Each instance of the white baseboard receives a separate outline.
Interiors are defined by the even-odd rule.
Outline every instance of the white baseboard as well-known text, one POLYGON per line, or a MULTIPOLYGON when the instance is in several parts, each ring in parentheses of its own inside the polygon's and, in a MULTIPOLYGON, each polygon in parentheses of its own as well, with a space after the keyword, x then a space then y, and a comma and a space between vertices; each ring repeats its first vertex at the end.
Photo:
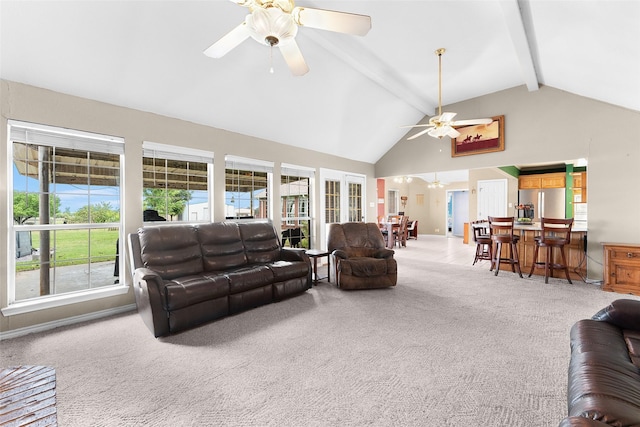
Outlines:
POLYGON ((46 331, 60 327, 98 319, 114 315, 136 310, 136 303, 122 306, 81 315, 35 325, 23 328, 12 330, 5 332, 0 332, 0 341, 18 337, 34 333, 46 331))

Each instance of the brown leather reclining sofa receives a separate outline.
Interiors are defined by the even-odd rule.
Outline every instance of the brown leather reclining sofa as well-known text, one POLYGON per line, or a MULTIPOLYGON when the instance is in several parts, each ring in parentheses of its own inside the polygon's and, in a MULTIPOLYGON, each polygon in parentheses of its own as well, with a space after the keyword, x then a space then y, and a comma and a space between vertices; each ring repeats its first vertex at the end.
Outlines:
POLYGON ((156 337, 163 336, 188 329, 212 320, 303 293, 311 287, 311 265, 308 257, 303 249, 283 248, 272 224, 268 222, 254 222, 246 223, 220 222, 194 225, 164 225, 144 227, 129 235, 129 251, 133 273, 135 299, 140 314, 145 323, 156 337))
POLYGON ((621 427, 640 426, 640 301, 628 299, 618 299, 589 319, 580 320, 572 327, 570 335, 571 357, 568 373, 568 417, 561 421, 559 427, 601 427, 612 426, 621 427))

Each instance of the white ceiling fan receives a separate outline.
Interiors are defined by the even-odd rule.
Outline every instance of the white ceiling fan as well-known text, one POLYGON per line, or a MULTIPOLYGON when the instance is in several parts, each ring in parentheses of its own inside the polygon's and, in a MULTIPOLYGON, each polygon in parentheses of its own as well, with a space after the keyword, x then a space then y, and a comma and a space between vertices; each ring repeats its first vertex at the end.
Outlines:
POLYGON ((453 127, 458 126, 462 126, 486 124, 490 124, 494 121, 489 118, 463 120, 453 121, 457 113, 448 112, 442 113, 442 56, 445 51, 445 48, 438 48, 435 52, 438 57, 439 65, 438 98, 438 115, 430 118, 428 124, 421 124, 417 125, 403 126, 408 128, 419 127, 426 127, 425 129, 407 138, 407 140, 412 140, 426 133, 433 137, 440 138, 446 135, 452 138, 458 137, 461 134, 453 127))
POLYGON ((299 25, 303 26, 331 31, 364 36, 371 29, 371 20, 370 16, 334 11, 301 7, 295 7, 294 0, 229 0, 237 4, 248 8, 250 13, 241 24, 236 27, 203 52, 205 55, 215 58, 222 57, 245 40, 251 37, 260 43, 272 47, 277 46, 280 50, 293 75, 300 76, 306 74, 309 69, 295 40, 299 25))

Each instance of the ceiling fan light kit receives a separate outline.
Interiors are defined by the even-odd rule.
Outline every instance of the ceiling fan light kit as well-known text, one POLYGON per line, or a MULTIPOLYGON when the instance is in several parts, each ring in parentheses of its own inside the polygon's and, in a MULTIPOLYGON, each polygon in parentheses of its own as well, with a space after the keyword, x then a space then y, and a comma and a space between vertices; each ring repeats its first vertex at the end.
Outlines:
POLYGON ((309 70, 295 39, 299 27, 303 26, 337 32, 363 36, 371 29, 371 20, 369 16, 313 8, 295 7, 294 0, 229 0, 239 5, 246 7, 251 11, 244 21, 203 52, 211 58, 220 58, 250 37, 260 43, 272 47, 278 47, 291 71, 296 77, 306 74, 309 70))
POLYGON ((440 138, 447 136, 454 138, 458 137, 460 134, 453 126, 483 125, 490 124, 493 120, 488 118, 453 121, 457 113, 449 112, 442 113, 442 55, 446 52, 446 48, 439 48, 434 52, 438 57, 438 115, 430 118, 428 124, 424 124, 407 126, 402 126, 411 128, 418 127, 426 127, 423 130, 407 138, 407 140, 412 140, 426 134, 435 138, 440 138))

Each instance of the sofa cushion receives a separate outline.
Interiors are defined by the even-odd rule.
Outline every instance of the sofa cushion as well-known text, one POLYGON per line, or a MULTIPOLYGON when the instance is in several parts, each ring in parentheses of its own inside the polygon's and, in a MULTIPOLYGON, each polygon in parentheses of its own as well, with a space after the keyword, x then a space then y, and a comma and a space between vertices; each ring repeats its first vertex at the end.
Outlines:
POLYGON ((198 237, 201 247, 203 258, 204 271, 222 271, 231 268, 242 266, 247 264, 247 259, 245 255, 244 248, 238 224, 231 222, 203 224, 198 226, 198 237))
POLYGON ((640 331, 625 330, 623 333, 629 352, 632 362, 638 367, 640 367, 640 331))
POLYGON ((227 296, 229 292, 229 279, 224 275, 210 275, 206 276, 198 275, 191 275, 178 278, 165 282, 163 291, 166 310, 170 311, 194 305, 204 301, 210 300, 227 296))
POLYGON ((395 272, 395 260, 382 259, 363 257, 352 257, 354 258, 342 259, 339 263, 340 274, 361 277, 374 277, 384 275, 395 272))
POLYGON ((189 225, 177 225, 168 227, 158 226, 140 228, 138 232, 141 250, 141 257, 144 267, 154 270, 165 280, 196 274, 203 272, 203 266, 200 245, 196 233, 196 227, 189 225))
POLYGON ((273 273, 276 282, 280 282, 292 279, 306 276, 309 272, 309 264, 302 261, 277 261, 272 263, 267 264, 267 266, 273 273))
POLYGON ((225 272, 225 273, 229 280, 229 294, 234 294, 244 292, 253 289, 272 284, 274 280, 273 272, 265 265, 252 265, 225 272))
POLYGON ((257 264, 273 262, 277 261, 280 257, 281 248, 279 239, 271 223, 265 222, 255 222, 251 223, 238 223, 244 244, 246 257, 249 264, 257 264))

